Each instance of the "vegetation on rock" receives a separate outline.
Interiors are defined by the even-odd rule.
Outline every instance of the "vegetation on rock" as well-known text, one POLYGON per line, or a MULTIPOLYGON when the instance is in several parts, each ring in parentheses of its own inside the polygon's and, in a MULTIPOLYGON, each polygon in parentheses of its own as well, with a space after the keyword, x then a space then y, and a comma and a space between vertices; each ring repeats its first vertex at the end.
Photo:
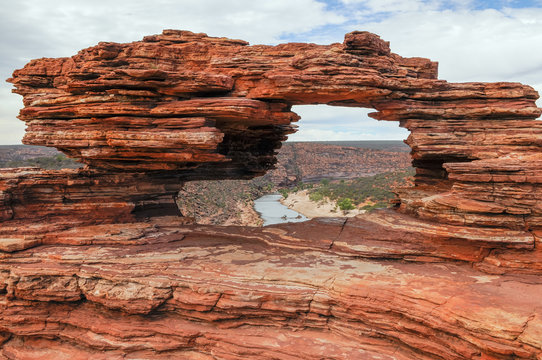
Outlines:
POLYGON ((352 200, 349 198, 342 198, 337 201, 337 204, 340 209, 344 211, 352 210, 355 208, 353 204, 352 205, 352 200))
POLYGON ((366 209, 377 207, 389 207, 389 203, 395 196, 392 190, 395 188, 406 186, 411 182, 415 171, 411 168, 401 169, 401 170, 384 173, 366 177, 360 177, 352 180, 330 181, 323 181, 308 191, 312 201, 319 201, 326 198, 332 201, 336 201, 341 210, 351 204, 353 208, 363 204, 367 207, 366 209))

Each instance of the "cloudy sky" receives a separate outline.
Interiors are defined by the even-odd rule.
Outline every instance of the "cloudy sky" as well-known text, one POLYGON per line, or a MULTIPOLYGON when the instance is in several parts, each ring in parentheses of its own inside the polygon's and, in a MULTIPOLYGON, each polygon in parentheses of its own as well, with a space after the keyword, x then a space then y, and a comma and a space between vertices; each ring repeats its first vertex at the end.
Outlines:
MULTIPOLYGON (((128 42, 142 39, 144 35, 160 33, 164 29, 182 29, 247 40, 254 44, 275 44, 292 41, 325 44, 342 41, 345 33, 355 30, 368 30, 391 42, 392 51, 401 55, 426 57, 439 62, 439 77, 453 82, 472 81, 517 81, 532 85, 542 94, 542 0, 294 0, 51 0, 0 0, 1 9, 0 16, 0 78, 7 79, 12 72, 33 58, 71 56, 79 50, 96 44, 100 41, 128 42)), ((290 140, 352 140, 403 139, 408 134, 395 123, 380 122, 367 118, 365 114, 372 110, 316 106, 298 106, 293 109, 302 116, 297 134, 291 136, 290 140)), ((0 144, 19 144, 24 132, 24 124, 15 117, 22 106, 21 97, 11 93, 11 85, 1 82, 0 87, 0 144)))

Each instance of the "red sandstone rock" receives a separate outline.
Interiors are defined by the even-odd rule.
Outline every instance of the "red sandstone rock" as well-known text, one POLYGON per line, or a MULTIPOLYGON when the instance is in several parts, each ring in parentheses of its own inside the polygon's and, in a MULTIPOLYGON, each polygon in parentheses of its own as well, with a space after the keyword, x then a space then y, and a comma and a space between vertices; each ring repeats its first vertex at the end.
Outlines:
POLYGON ((44 170, 37 168, 0 169, 0 192, 3 196, 0 205, 4 215, 0 235, 14 233, 12 226, 17 234, 41 233, 41 230, 32 231, 32 226, 26 226, 34 223, 60 226, 60 227, 107 223, 133 222, 142 217, 151 216, 157 209, 160 215, 180 214, 175 204, 174 199, 180 186, 179 178, 162 176, 158 173, 151 174, 139 173, 107 173, 85 169, 44 170))
MULTIPOLYGON (((52 349, 44 358, 52 358, 58 352, 119 356, 123 354, 143 358, 179 356, 184 352, 230 359, 242 357, 257 358, 376 358, 377 353, 392 359, 509 357, 530 359, 540 355, 542 319, 539 308, 542 284, 509 275, 493 276, 478 272, 465 262, 437 262, 439 256, 454 257, 452 250, 475 246, 456 241, 452 244, 433 242, 433 235, 414 229, 420 236, 405 248, 397 247, 404 255, 384 249, 394 240, 382 231, 374 232, 373 237, 382 236, 380 247, 373 241, 361 241, 372 231, 355 219, 348 219, 345 227, 339 222, 314 220, 307 224, 291 224, 260 229, 225 228, 205 226, 178 227, 166 219, 146 224, 146 234, 135 232, 123 238, 107 241, 108 226, 79 228, 88 238, 74 241, 69 231, 50 239, 49 246, 17 252, 2 261, 0 272, 4 274, 5 294, 1 304, 0 329, 13 335, 3 347, 3 355, 30 356, 46 345, 52 349), (416 261, 396 262, 397 257, 416 261), (64 239, 70 239, 70 245, 60 245, 64 239), (425 236, 427 248, 420 242, 425 236), (50 344, 51 336, 59 342, 50 344), (381 253, 370 252, 369 246, 381 253)), ((377 213, 367 221, 391 220, 396 213, 377 213)))
MULTIPOLYGON (((307 44, 284 44, 276 46, 249 46, 243 41, 215 38, 183 31, 166 31, 161 35, 146 37, 143 41, 127 44, 101 43, 70 58, 35 60, 16 72, 10 80, 24 97, 26 106, 19 115, 28 125, 24 143, 53 146, 94 167, 131 171, 166 170, 185 171, 187 178, 236 178, 260 175, 276 162, 274 152, 288 133, 294 131, 289 123, 298 119, 290 110, 290 105, 322 103, 376 108, 375 119, 398 120, 411 131, 408 141, 418 173, 417 188, 447 179, 448 189, 454 186, 449 164, 527 155, 540 150, 542 132, 540 122, 533 120, 541 114, 534 102, 538 96, 532 88, 516 83, 449 83, 436 79, 436 63, 420 58, 403 58, 390 52, 388 43, 368 32, 354 32, 346 35, 344 44, 321 45, 307 44)), ((536 217, 526 225, 521 211, 510 208, 502 216, 484 215, 483 208, 495 209, 487 196, 477 208, 455 207, 449 202, 420 201, 413 206, 414 193, 402 192, 400 196, 406 210, 428 219, 447 222, 500 227, 538 227, 540 222, 536 217), (442 211, 441 206, 448 206, 453 211, 442 211)), ((534 194, 541 196, 538 187, 534 194)))
POLYGON ((542 359, 541 202, 541 130, 535 90, 519 83, 449 83, 437 79, 436 63, 420 58, 404 58, 390 52, 388 43, 365 31, 347 34, 343 45, 290 44, 249 46, 246 42, 181 31, 168 30, 130 44, 101 43, 70 58, 33 60, 10 79, 25 102, 19 118, 28 124, 25 143, 53 146, 89 165, 87 169, 47 171, 28 168, 0 171, 0 354, 7 359, 107 358, 268 359, 542 359), (248 178, 265 173, 276 162, 275 152, 299 116, 290 111, 291 105, 320 103, 374 108, 376 119, 397 121, 412 132, 408 139, 417 173, 414 187, 398 191, 398 211, 379 211, 352 219, 317 219, 307 223, 255 228, 198 226, 174 214, 173 198, 184 180, 199 179, 248 178))

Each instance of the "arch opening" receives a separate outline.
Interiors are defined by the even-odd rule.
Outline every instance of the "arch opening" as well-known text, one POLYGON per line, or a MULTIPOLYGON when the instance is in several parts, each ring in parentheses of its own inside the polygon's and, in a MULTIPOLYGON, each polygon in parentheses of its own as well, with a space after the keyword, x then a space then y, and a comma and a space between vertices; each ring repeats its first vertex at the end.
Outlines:
MULTIPOLYGON (((330 217, 353 216, 376 208, 393 206, 399 202, 393 192, 395 188, 411 185, 414 171, 411 167, 410 148, 403 142, 409 134, 407 130, 398 126, 398 122, 378 121, 367 116, 374 109, 321 105, 295 105, 290 110, 301 118, 296 124, 297 131, 289 135, 277 152, 277 164, 264 175, 251 180, 190 181, 180 193, 177 201, 182 213, 202 224, 229 225, 265 225, 283 222, 295 222, 314 217, 330 217), (283 196, 279 201, 278 194, 283 196)), ((231 151, 235 142, 233 135, 224 149, 231 151)))
POLYGON ((296 105, 292 107, 292 111, 298 114, 301 118, 297 124, 299 128, 296 132, 288 136, 288 141, 316 141, 320 142, 327 141, 402 141, 408 137, 408 130, 398 126, 397 122, 391 121, 378 121, 369 117, 368 114, 376 110, 369 108, 354 107, 332 106, 321 104, 319 105, 296 105))

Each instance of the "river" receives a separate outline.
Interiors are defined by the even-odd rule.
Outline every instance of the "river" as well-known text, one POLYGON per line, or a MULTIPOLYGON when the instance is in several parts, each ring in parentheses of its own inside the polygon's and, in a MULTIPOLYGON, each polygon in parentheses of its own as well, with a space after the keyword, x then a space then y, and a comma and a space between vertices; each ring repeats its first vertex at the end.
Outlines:
POLYGON ((260 215, 264 222, 264 226, 273 224, 277 224, 291 222, 300 222, 310 220, 306 217, 280 203, 281 195, 279 194, 268 194, 259 198, 254 201, 254 208, 260 215))

